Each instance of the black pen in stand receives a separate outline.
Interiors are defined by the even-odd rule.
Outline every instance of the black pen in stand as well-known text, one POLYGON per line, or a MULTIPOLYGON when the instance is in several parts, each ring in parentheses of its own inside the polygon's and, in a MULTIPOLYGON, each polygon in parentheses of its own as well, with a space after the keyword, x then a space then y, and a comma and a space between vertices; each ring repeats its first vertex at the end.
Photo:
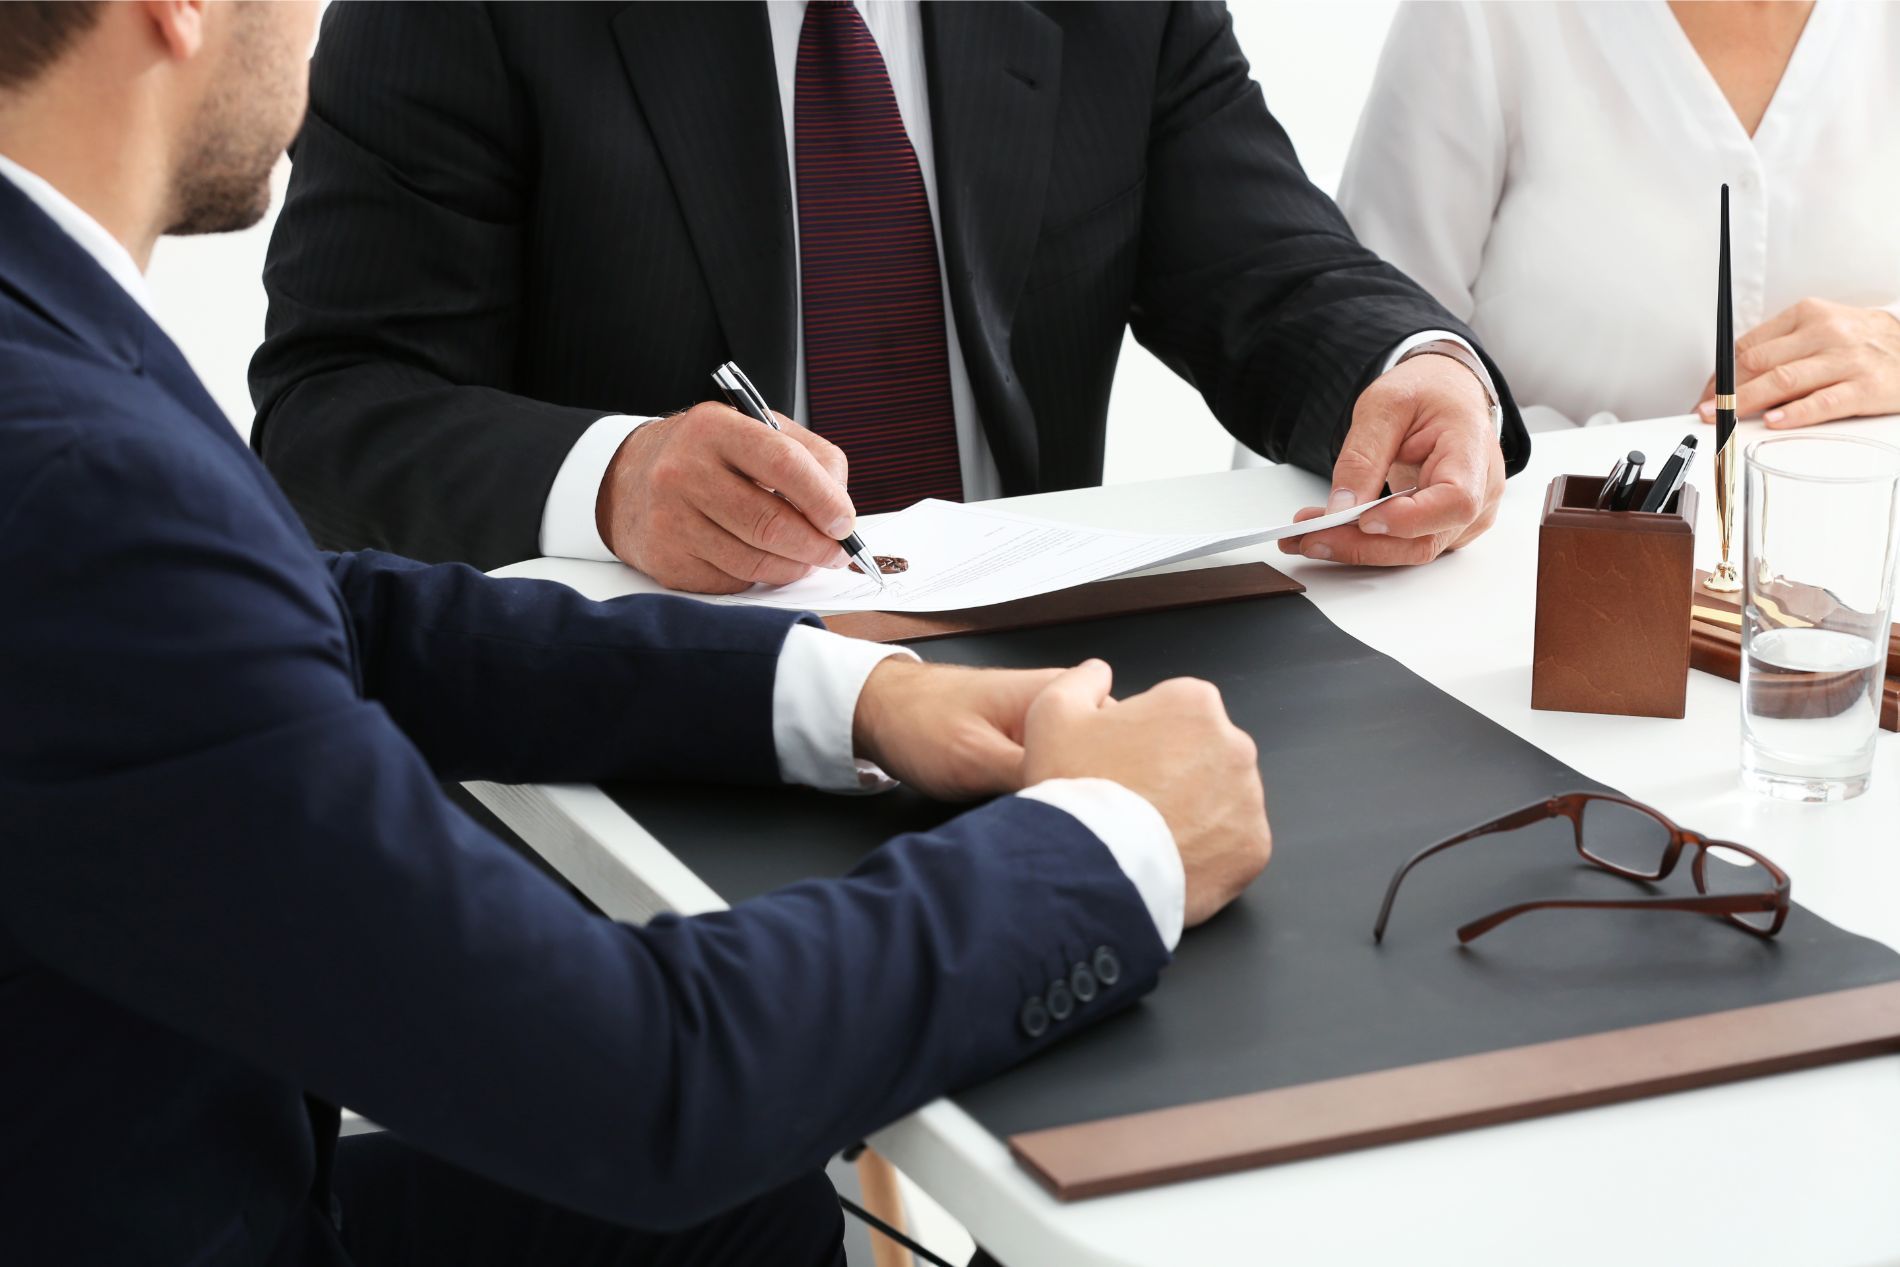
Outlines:
MULTIPOLYGON (((728 360, 712 374, 713 380, 735 409, 777 431, 783 431, 772 412, 756 389, 735 363, 728 360)), ((858 533, 853 531, 838 543, 858 566, 862 573, 874 581, 881 591, 885 586, 883 574, 858 533)))
POLYGON ((1721 212, 1716 335, 1715 399, 1716 425, 1715 473, 1720 555, 1718 566, 1704 583, 1711 592, 1732 593, 1741 589, 1738 574, 1730 555, 1735 506, 1735 446, 1731 443, 1736 428, 1735 359, 1731 304, 1728 202, 1728 185, 1721 186, 1721 212))

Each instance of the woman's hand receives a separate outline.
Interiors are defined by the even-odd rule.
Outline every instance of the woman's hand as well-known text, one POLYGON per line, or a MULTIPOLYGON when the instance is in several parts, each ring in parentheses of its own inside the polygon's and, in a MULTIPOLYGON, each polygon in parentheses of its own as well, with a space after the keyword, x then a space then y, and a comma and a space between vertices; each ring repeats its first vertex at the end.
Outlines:
MULTIPOLYGON (((1802 300, 1737 339, 1737 416, 1761 415, 1771 429, 1799 428, 1842 418, 1900 412, 1900 318, 1883 309, 1860 308, 1812 298, 1802 300)), ((1713 379, 1705 386, 1698 410, 1704 421, 1714 421, 1713 379)))

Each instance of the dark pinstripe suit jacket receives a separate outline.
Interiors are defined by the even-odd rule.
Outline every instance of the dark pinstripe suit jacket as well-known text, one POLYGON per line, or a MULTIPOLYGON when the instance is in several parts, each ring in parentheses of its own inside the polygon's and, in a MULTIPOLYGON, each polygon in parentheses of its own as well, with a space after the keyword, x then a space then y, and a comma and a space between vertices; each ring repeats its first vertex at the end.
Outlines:
MULTIPOLYGON (((759 4, 408 5, 338 3, 329 9, 314 65, 311 108, 266 269, 268 335, 252 366, 257 448, 323 544, 494 565, 534 555, 547 488, 574 439, 603 412, 659 413, 707 398, 712 366, 736 357, 773 401, 792 397, 796 314, 790 187, 767 18, 759 4)), ((1235 436, 1271 456, 1327 471, 1357 395, 1395 341, 1422 328, 1464 329, 1413 283, 1357 244, 1331 200, 1309 183, 1249 72, 1220 5, 926 3, 923 24, 947 280, 978 408, 1008 493, 1087 485, 1100 480, 1107 401, 1124 327, 1193 384, 1235 436)), ((1506 455, 1515 470, 1529 450, 1516 409, 1507 407, 1506 455)))

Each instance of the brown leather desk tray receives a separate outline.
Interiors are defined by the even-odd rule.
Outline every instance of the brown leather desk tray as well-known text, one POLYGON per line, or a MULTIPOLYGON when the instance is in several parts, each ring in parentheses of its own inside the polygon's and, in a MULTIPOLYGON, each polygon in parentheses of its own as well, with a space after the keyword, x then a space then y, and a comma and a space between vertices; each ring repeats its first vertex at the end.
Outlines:
POLYGON ((1270 595, 1305 592, 1302 583, 1263 563, 1250 563, 1101 581, 1020 600, 981 607, 934 613, 853 612, 826 617, 824 623, 833 632, 875 642, 912 642, 969 634, 1021 630, 1143 612, 1196 607, 1270 595))

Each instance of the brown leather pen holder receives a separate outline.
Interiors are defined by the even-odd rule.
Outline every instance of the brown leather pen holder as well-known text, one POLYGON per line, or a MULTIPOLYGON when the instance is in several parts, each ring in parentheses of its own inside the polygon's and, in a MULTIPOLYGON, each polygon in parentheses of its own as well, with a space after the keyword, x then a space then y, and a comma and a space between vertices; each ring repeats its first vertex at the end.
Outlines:
MULTIPOLYGON (((1677 718, 1683 717, 1690 660, 1690 632, 1696 492, 1685 484, 1668 510, 1656 513, 1594 509, 1603 477, 1558 476, 1549 486, 1540 523, 1532 688, 1533 709, 1677 718)), ((1647 494, 1650 480, 1638 484, 1636 501, 1647 494)))

